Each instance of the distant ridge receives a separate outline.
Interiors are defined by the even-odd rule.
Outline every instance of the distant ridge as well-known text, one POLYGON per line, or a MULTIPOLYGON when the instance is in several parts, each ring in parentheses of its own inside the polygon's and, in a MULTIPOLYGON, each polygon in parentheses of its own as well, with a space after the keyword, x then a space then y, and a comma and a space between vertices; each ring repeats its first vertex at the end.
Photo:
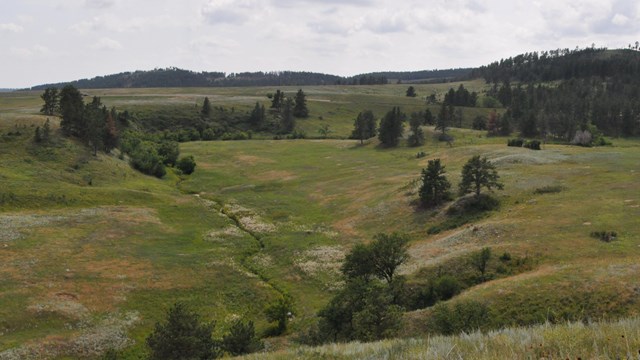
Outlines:
POLYGON ((178 87, 230 87, 253 86, 299 86, 322 85, 364 85, 385 84, 391 81, 414 82, 444 82, 468 76, 473 69, 428 70, 407 72, 380 72, 364 74, 348 77, 320 73, 287 71, 277 72, 247 72, 226 74, 222 72, 196 72, 173 67, 143 71, 125 72, 103 76, 66 82, 38 85, 30 88, 34 90, 40 90, 50 87, 60 88, 69 84, 81 89, 114 88, 178 87))

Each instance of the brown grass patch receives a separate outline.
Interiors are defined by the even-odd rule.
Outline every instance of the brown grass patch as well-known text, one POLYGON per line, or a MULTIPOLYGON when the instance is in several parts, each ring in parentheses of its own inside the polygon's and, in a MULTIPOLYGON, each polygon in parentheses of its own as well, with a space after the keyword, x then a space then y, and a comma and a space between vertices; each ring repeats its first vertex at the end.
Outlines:
POLYGON ((263 158, 256 156, 251 155, 239 154, 234 157, 235 160, 245 165, 249 165, 252 166, 258 164, 268 164, 275 163, 275 161, 267 158, 263 158))
POLYGON ((297 178, 297 175, 293 174, 292 172, 279 170, 273 170, 265 172, 255 175, 251 176, 251 178, 256 180, 271 181, 289 181, 297 178))

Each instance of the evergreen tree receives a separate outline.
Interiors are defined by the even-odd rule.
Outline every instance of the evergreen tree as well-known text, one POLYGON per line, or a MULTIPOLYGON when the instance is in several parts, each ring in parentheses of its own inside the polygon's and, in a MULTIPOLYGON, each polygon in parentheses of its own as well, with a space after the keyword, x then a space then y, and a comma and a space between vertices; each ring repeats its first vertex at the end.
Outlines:
POLYGON ((265 107, 258 102, 257 101, 250 115, 249 120, 250 124, 254 127, 258 129, 262 127, 264 123, 266 118, 265 111, 265 107))
POLYGON ((199 359, 214 359, 222 356, 219 343, 212 339, 212 332, 216 323, 202 323, 199 315, 191 310, 184 303, 176 303, 167 313, 165 323, 156 323, 153 332, 147 337, 146 342, 150 350, 149 359, 156 360, 172 359, 176 360, 199 359))
POLYGON ((450 198, 449 190, 451 186, 445 175, 445 167, 441 163, 440 159, 436 159, 432 160, 428 160, 428 167, 422 170, 422 184, 419 191, 421 205, 424 207, 437 206, 450 198))
POLYGON ((223 336, 222 342, 222 346, 224 350, 233 356, 237 356, 252 353, 261 350, 264 346, 262 342, 256 337, 254 325, 253 321, 248 321, 246 324, 238 320, 233 323, 228 333, 223 336))
POLYGON ((279 90, 276 90, 276 92, 272 97, 272 101, 271 108, 280 111, 283 105, 285 96, 284 97, 284 93, 279 90))
POLYGON ((409 136, 408 141, 409 146, 418 146, 423 145, 425 140, 424 133, 421 128, 422 124, 422 119, 419 117, 412 117, 410 120, 410 127, 412 134, 409 136))
POLYGON ((47 87, 41 97, 44 102, 40 112, 46 115, 52 115, 58 110, 59 104, 59 96, 58 89, 54 87, 47 87))
POLYGON ((293 115, 298 118, 307 118, 309 114, 309 112, 306 103, 306 96, 302 90, 303 89, 299 89, 295 97, 295 104, 293 110, 293 115))
POLYGON ((295 128, 295 119, 293 115, 293 102, 291 98, 287 98, 284 102, 283 108, 280 115, 280 132, 284 134, 293 132, 295 128))
POLYGON ((80 92, 72 85, 67 85, 61 90, 59 103, 62 119, 60 123, 60 128, 65 135, 72 135, 79 136, 82 131, 82 118, 84 107, 82 96, 80 92))
POLYGON ((354 123, 354 129, 351 135, 351 138, 360 140, 362 145, 365 140, 376 136, 376 120, 374 115, 371 110, 366 110, 359 113, 354 123))
POLYGON ((459 192, 461 196, 474 191, 477 197, 479 197, 481 192, 481 188, 485 187, 490 190, 494 187, 498 189, 503 189, 503 184, 498 181, 499 177, 494 165, 489 162, 486 157, 482 158, 478 155, 471 157, 464 166, 462 172, 462 179, 459 185, 459 192))
POLYGON ((441 106, 440 111, 438 114, 436 121, 435 130, 440 130, 442 133, 444 135, 448 127, 449 127, 450 121, 451 116, 449 106, 445 103, 444 102, 441 106))
POLYGON ((94 157, 96 156, 98 150, 103 148, 106 128, 106 120, 108 113, 102 105, 99 97, 94 97, 91 103, 86 105, 83 114, 83 127, 79 136, 92 148, 94 157))
POLYGON ((103 141, 104 151, 108 153, 113 149, 117 147, 118 139, 118 131, 115 120, 114 114, 118 115, 115 111, 115 108, 112 108, 112 111, 108 112, 106 118, 104 132, 103 137, 103 141))
POLYGON ((265 308, 264 312, 269 322, 277 322, 276 328, 275 328, 277 335, 281 335, 286 331, 287 327, 287 323, 289 319, 293 314, 293 302, 290 296, 285 294, 276 301, 265 308))
POLYGON ((212 111, 210 102, 208 98, 209 97, 205 97, 201 111, 201 115, 206 118, 207 118, 210 116, 211 112, 212 111))
POLYGON ((48 117, 43 126, 42 135, 42 140, 44 141, 48 141, 50 140, 51 132, 50 119, 49 121, 48 117))
POLYGON ((409 97, 416 97, 417 95, 413 86, 409 86, 407 90, 406 91, 406 96, 409 97))
POLYGON ((403 122, 406 116, 401 112, 399 107, 394 107, 391 111, 390 110, 380 122, 378 133, 378 138, 383 145, 389 147, 394 147, 398 145, 399 139, 402 135, 404 130, 403 122))
POLYGON ((429 108, 427 108, 424 114, 424 125, 433 125, 434 123, 434 117, 432 113, 429 108))

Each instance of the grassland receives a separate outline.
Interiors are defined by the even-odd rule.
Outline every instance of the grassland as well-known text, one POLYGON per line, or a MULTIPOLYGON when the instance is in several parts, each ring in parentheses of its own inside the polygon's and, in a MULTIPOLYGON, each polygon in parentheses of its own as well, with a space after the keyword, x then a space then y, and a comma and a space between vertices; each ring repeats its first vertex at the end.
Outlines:
MULTIPOLYGON (((57 136, 47 147, 32 143, 33 126, 43 124, 38 93, 0 93, 0 359, 41 354, 62 357, 93 356, 108 348, 120 348, 125 358, 144 354, 144 339, 169 305, 181 299, 206 317, 217 321, 219 334, 236 318, 254 319, 260 332, 268 328, 261 308, 285 291, 293 295, 296 315, 291 324, 291 332, 303 331, 340 285, 338 270, 344 254, 353 244, 370 240, 378 232, 402 231, 410 235, 410 260, 401 271, 410 277, 458 261, 473 251, 488 246, 497 254, 504 252, 531 259, 531 270, 476 286, 450 301, 479 300, 489 305, 504 323, 516 325, 567 318, 593 320, 638 315, 640 236, 640 142, 614 138, 612 147, 588 148, 548 145, 541 151, 505 147, 505 138, 486 138, 482 132, 453 128, 453 148, 433 140, 433 128, 427 128, 427 145, 417 148, 380 149, 374 141, 362 145, 347 139, 357 112, 370 107, 379 115, 398 104, 407 112, 425 109, 421 99, 404 97, 405 85, 360 87, 305 87, 312 117, 297 124, 310 134, 323 124, 330 124, 335 140, 267 140, 182 143, 181 152, 195 157, 198 164, 195 174, 182 178, 171 172, 161 180, 139 174, 115 155, 94 157, 79 144, 57 136), (452 183, 457 184, 464 161, 476 153, 489 157, 497 167, 506 189, 497 193, 502 208, 470 224, 430 235, 428 229, 445 221, 444 209, 425 211, 415 207, 417 180, 428 159, 441 158, 452 183), (588 236, 591 231, 615 230, 620 236, 608 244, 588 236), (546 186, 560 190, 552 193, 535 193, 546 186), (416 159, 416 152, 424 151, 428 156, 416 159)), ((520 336, 519 329, 467 337, 385 342, 353 350, 349 345, 304 350, 299 354, 327 358, 356 358, 391 353, 411 357, 437 342, 456 347, 451 353, 469 357, 474 346, 481 359, 507 348, 488 346, 483 354, 481 343, 515 344, 522 336, 531 338, 521 344, 535 346, 540 335, 548 345, 554 333, 568 342, 551 348, 553 354, 579 354, 562 350, 577 348, 568 334, 591 330, 574 324, 569 328, 542 327, 520 336)), ((91 90, 108 106, 134 110, 162 104, 193 105, 207 95, 214 104, 249 109, 257 101, 266 101, 270 88, 226 88, 222 89, 137 89, 91 90)), ((403 335, 411 337, 426 333, 430 309, 407 312, 403 335)), ((630 320, 600 331, 633 333, 629 347, 636 353, 638 321, 630 320)), ((416 85, 419 96, 445 92, 450 85, 416 85)), ((626 345, 611 340, 608 354, 623 354, 626 345)), ((287 345, 286 339, 270 340, 271 349, 287 345)), ((480 91, 481 83, 468 83, 465 87, 480 91)), ((275 358, 297 356, 294 352, 282 352, 275 358)), ((474 108, 468 114, 490 110, 474 108)))

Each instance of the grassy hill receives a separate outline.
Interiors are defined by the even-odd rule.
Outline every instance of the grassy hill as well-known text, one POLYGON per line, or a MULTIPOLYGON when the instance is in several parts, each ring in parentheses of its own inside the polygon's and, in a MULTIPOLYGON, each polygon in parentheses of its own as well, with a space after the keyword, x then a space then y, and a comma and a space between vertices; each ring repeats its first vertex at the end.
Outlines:
MULTIPOLYGON (((185 178, 171 171, 161 180, 135 173, 117 154, 94 157, 81 145, 57 135, 45 146, 33 143, 34 126, 41 125, 39 92, 0 93, 0 344, 0 359, 44 354, 48 357, 92 357, 110 348, 121 349, 123 358, 133 358, 145 353, 144 339, 172 303, 183 300, 209 320, 217 320, 216 334, 220 334, 237 318, 254 320, 260 333, 269 330, 262 308, 285 291, 293 296, 296 316, 291 322, 290 334, 304 331, 341 284, 338 271, 345 253, 356 243, 367 242, 378 232, 402 231, 410 235, 410 259, 400 272, 416 282, 427 274, 465 262, 470 253, 487 246, 497 255, 506 252, 528 264, 522 272, 496 275, 496 279, 468 289, 448 303, 477 299, 488 305, 497 324, 524 325, 549 321, 609 319, 638 314, 640 231, 636 223, 640 212, 640 141, 615 139, 612 147, 586 148, 546 144, 541 151, 506 147, 506 138, 487 138, 484 132, 453 128, 453 147, 435 141, 433 128, 426 126, 427 144, 417 148, 380 149, 375 140, 362 145, 347 138, 357 112, 370 108, 379 116, 397 104, 406 112, 424 110, 423 95, 441 94, 457 84, 415 85, 419 98, 405 98, 406 85, 305 87, 312 118, 298 121, 298 127, 312 135, 322 124, 330 124, 333 139, 190 142, 181 144, 181 154, 194 156, 198 165, 195 174, 185 178), (416 208, 417 180, 428 159, 441 158, 455 187, 466 159, 478 154, 488 157, 496 166, 506 189, 497 193, 501 208, 453 229, 447 229, 445 208, 427 211, 416 208), (616 231, 619 237, 611 243, 590 237, 593 231, 616 231), (427 157, 415 157, 422 150, 427 157)), ((264 101, 273 88, 176 89, 86 90, 87 95, 100 96, 104 104, 136 112, 159 106, 193 107, 207 95, 213 104, 247 110, 257 101, 264 101)), ((423 348, 440 338, 390 341, 359 348, 355 345, 300 352, 331 358, 373 356, 399 350, 399 354, 422 354, 423 348)), ((406 312, 402 335, 413 337, 428 333, 432 308, 406 312)), ((499 343, 505 338, 550 339, 556 328, 496 332, 481 340, 499 343)), ((637 334, 637 321, 611 325, 613 333, 627 331, 637 334)), ((288 346, 292 338, 267 339, 271 350, 288 346)), ((464 109, 467 121, 492 109, 464 109)), ((611 354, 624 350, 618 341, 598 340, 611 345, 611 354)), ((483 82, 465 82, 469 90, 482 91, 483 82)), ((576 326, 557 331, 568 341, 576 326)), ((463 338, 442 340, 446 345, 474 341, 463 338)), ((458 345, 451 354, 471 354, 458 345)), ((637 347, 637 335, 628 346, 637 347)), ((281 88, 292 94, 297 87, 281 88)), ((280 357, 297 356, 285 351, 280 357)), ((534 346, 537 339, 522 342, 534 346)), ((494 259, 493 272, 500 264, 494 259)))

